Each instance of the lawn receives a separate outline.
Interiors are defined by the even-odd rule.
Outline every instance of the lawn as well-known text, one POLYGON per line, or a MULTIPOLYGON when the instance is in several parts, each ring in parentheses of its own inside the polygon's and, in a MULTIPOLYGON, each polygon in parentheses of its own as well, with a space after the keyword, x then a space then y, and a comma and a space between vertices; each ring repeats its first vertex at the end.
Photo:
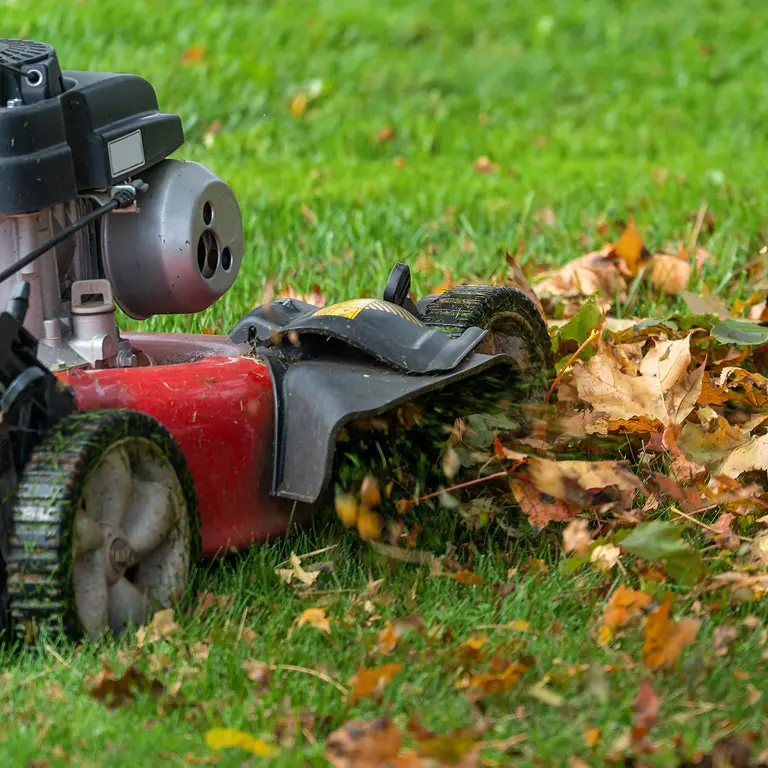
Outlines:
MULTIPOLYGON (((381 293, 390 267, 400 259, 414 266, 414 291, 420 295, 449 280, 502 281, 509 250, 528 273, 560 265, 599 246, 622 230, 599 226, 633 217, 651 251, 691 237, 715 257, 704 264, 699 283, 727 303, 753 292, 745 267, 767 240, 768 192, 761 173, 768 165, 768 53, 764 38, 766 8, 762 0, 598 1, 553 0, 393 1, 349 0, 242 2, 219 0, 135 0, 129 3, 39 0, 32 10, 16 0, 0 0, 5 35, 53 43, 64 68, 135 72, 153 82, 163 109, 182 115, 188 140, 177 156, 206 163, 235 188, 245 217, 246 253, 237 286, 213 308, 196 316, 147 320, 139 328, 224 332, 271 288, 323 294, 329 302, 381 293), (713 228, 695 222, 702 211, 715 217, 713 228)), ((389 715, 402 730, 412 718, 437 734, 483 726, 483 765, 597 766, 622 757, 642 680, 648 674, 641 662, 642 630, 633 625, 614 643, 597 643, 603 605, 619 584, 630 582, 622 570, 581 569, 571 576, 561 569, 561 529, 553 525, 535 536, 523 516, 512 519, 519 538, 468 532, 455 513, 425 511, 420 547, 466 565, 480 583, 462 583, 423 565, 386 561, 337 523, 319 522, 314 530, 199 569, 178 629, 136 651, 134 639, 77 648, 54 637, 3 659, 0 693, 5 720, 0 765, 19 766, 177 764, 323 766, 327 735, 349 720, 389 715), (167 689, 112 710, 88 694, 84 676, 98 674, 104 654, 120 672, 130 654, 167 689), (519 685, 475 703, 461 686, 473 667, 471 655, 510 658, 527 668, 519 685), (305 595, 280 580, 274 571, 287 557, 335 545, 334 549, 304 562, 331 560, 335 566, 305 595), (251 755, 247 749, 212 750, 205 737, 212 728, 236 728, 277 747, 277 755, 251 755), (402 664, 384 690, 349 704, 350 680, 358 669, 402 664), (328 632, 296 621, 306 609, 320 607, 331 620, 328 632), (387 622, 403 634, 386 648, 387 622)), ((675 584, 675 614, 700 617, 700 633, 671 672, 651 676, 661 707, 646 764, 675 765, 733 732, 754 741, 755 754, 768 747, 764 724, 768 667, 767 601, 716 604, 675 584)), ((630 312, 638 317, 685 308, 684 300, 642 287, 630 312)))

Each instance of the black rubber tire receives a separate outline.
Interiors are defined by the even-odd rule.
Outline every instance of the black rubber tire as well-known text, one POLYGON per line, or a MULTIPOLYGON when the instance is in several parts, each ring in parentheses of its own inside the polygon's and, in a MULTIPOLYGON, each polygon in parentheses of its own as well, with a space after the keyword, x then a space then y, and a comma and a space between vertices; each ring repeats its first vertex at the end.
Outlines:
POLYGON ((85 635, 78 617, 74 593, 72 559, 74 523, 86 481, 110 446, 128 437, 144 438, 154 444, 169 462, 179 479, 189 518, 190 571, 200 554, 200 526, 193 480, 185 459, 176 441, 161 423, 146 414, 128 410, 81 411, 63 419, 39 444, 25 467, 16 495, 7 567, 9 599, 12 629, 20 641, 29 641, 39 631, 58 633, 62 631, 74 641, 85 635))
POLYGON ((468 327, 479 327, 490 331, 475 351, 487 354, 506 353, 514 359, 527 383, 522 400, 527 401, 543 400, 554 372, 554 364, 550 336, 544 319, 535 304, 522 291, 502 286, 461 285, 451 288, 429 303, 424 312, 424 325, 441 330, 453 338, 459 337, 468 327))

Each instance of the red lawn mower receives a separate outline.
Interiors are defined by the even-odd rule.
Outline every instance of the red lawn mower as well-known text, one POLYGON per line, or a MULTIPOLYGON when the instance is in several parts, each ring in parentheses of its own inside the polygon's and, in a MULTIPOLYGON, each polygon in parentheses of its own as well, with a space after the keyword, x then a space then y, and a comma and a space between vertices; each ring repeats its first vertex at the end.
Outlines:
POLYGON ((168 605, 184 589, 195 561, 279 535, 323 505, 331 488, 337 435, 349 421, 390 411, 416 398, 502 366, 524 384, 522 399, 541 399, 553 364, 547 328, 534 304, 519 291, 501 287, 463 286, 413 302, 407 265, 396 264, 381 298, 364 298, 324 308, 284 298, 252 310, 225 336, 125 333, 116 326, 116 306, 132 319, 205 311, 233 285, 244 255, 240 206, 228 185, 201 164, 169 158, 185 141, 179 116, 160 112, 153 86, 136 75, 61 70, 53 47, 39 42, 4 39, 0 41, 0 308, 0 484, 0 627, 22 640, 40 628, 93 637, 144 623, 154 610, 168 605))

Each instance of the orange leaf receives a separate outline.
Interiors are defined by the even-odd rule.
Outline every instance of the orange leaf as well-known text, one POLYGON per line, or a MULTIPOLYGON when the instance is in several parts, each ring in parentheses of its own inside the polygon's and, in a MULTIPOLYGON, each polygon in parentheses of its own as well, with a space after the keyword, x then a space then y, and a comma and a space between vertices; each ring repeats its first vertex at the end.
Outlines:
POLYGON ((398 758, 401 746, 401 735, 398 727, 386 718, 382 717, 372 721, 351 721, 330 734, 326 742, 326 757, 334 768, 375 768, 386 765, 400 765, 398 758))
POLYGON ((591 728, 587 729, 582 733, 582 739, 585 744, 588 748, 592 748, 596 745, 599 740, 601 733, 601 729, 596 727, 591 728))
POLYGON ((322 632, 327 633, 331 633, 330 620, 325 613, 325 609, 321 608, 310 608, 305 610, 297 620, 298 627, 308 624, 322 632))
POLYGON ((181 60, 186 63, 190 63, 203 61, 206 57, 206 50, 201 44, 193 44, 184 50, 181 56, 181 60))
POLYGON ((512 689, 516 684, 519 679, 527 670, 527 666, 517 663, 512 663, 500 673, 485 673, 471 676, 468 682, 461 684, 461 687, 467 688, 472 692, 477 693, 483 696, 512 689))
POLYGON ((654 669, 673 666, 686 646, 694 640, 698 632, 700 621, 693 619, 686 619, 676 623, 670 619, 670 611, 672 603, 672 597, 668 596, 662 604, 647 619, 645 629, 643 647, 643 661, 649 668, 654 669))
POLYGON ((306 93, 300 92, 295 94, 291 101, 290 108, 290 112, 291 116, 297 119, 302 117, 306 112, 308 104, 308 99, 306 93))
POLYGON ((355 703, 360 698, 369 696, 383 689, 394 677, 402 668, 402 665, 398 663, 393 663, 377 668, 359 668, 356 674, 349 682, 353 687, 351 692, 349 701, 350 705, 355 703))
POLYGON ((633 217, 630 213, 626 227, 617 242, 613 245, 612 254, 623 262, 626 269, 631 276, 637 275, 642 264, 650 259, 651 255, 645 247, 642 237, 636 227, 634 221, 633 217))
POLYGON ((661 253, 654 255, 651 267, 651 281, 654 287, 668 295, 676 295, 687 288, 693 268, 688 261, 669 254, 661 253))
POLYGON ((614 629, 624 626, 642 611, 648 607, 652 600, 652 596, 644 592, 630 589, 621 584, 604 607, 603 616, 603 622, 600 633, 601 640, 604 644, 612 639, 614 629))
POLYGON ((383 654, 390 654, 395 648, 399 639, 399 634, 395 629, 393 624, 388 620, 385 629, 380 632, 378 639, 378 645, 377 650, 383 654))
POLYGON ((450 578, 462 584, 479 584, 483 583, 483 579, 475 574, 465 569, 453 574, 450 574, 450 578))

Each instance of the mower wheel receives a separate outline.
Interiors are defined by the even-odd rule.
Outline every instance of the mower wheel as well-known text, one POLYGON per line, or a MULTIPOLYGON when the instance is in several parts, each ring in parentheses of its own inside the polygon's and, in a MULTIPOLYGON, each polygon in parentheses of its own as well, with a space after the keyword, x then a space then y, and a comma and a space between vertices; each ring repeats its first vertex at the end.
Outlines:
POLYGON ((28 640, 38 631, 63 631, 74 639, 84 636, 96 638, 106 631, 118 633, 131 625, 139 627, 157 610, 169 607, 186 587, 191 569, 200 552, 199 518, 192 478, 180 448, 165 427, 147 414, 125 410, 79 412, 64 419, 42 440, 25 467, 16 495, 7 568, 11 619, 14 632, 21 641, 28 640))
POLYGON ((536 401, 543 399, 548 389, 548 381, 553 372, 553 356, 550 337, 545 321, 535 304, 522 291, 502 286, 460 285, 449 289, 428 304, 425 309, 423 321, 427 326, 439 329, 453 338, 460 336, 467 328, 478 327, 490 331, 474 351, 486 354, 507 354, 515 360, 527 383, 522 400, 536 401))

